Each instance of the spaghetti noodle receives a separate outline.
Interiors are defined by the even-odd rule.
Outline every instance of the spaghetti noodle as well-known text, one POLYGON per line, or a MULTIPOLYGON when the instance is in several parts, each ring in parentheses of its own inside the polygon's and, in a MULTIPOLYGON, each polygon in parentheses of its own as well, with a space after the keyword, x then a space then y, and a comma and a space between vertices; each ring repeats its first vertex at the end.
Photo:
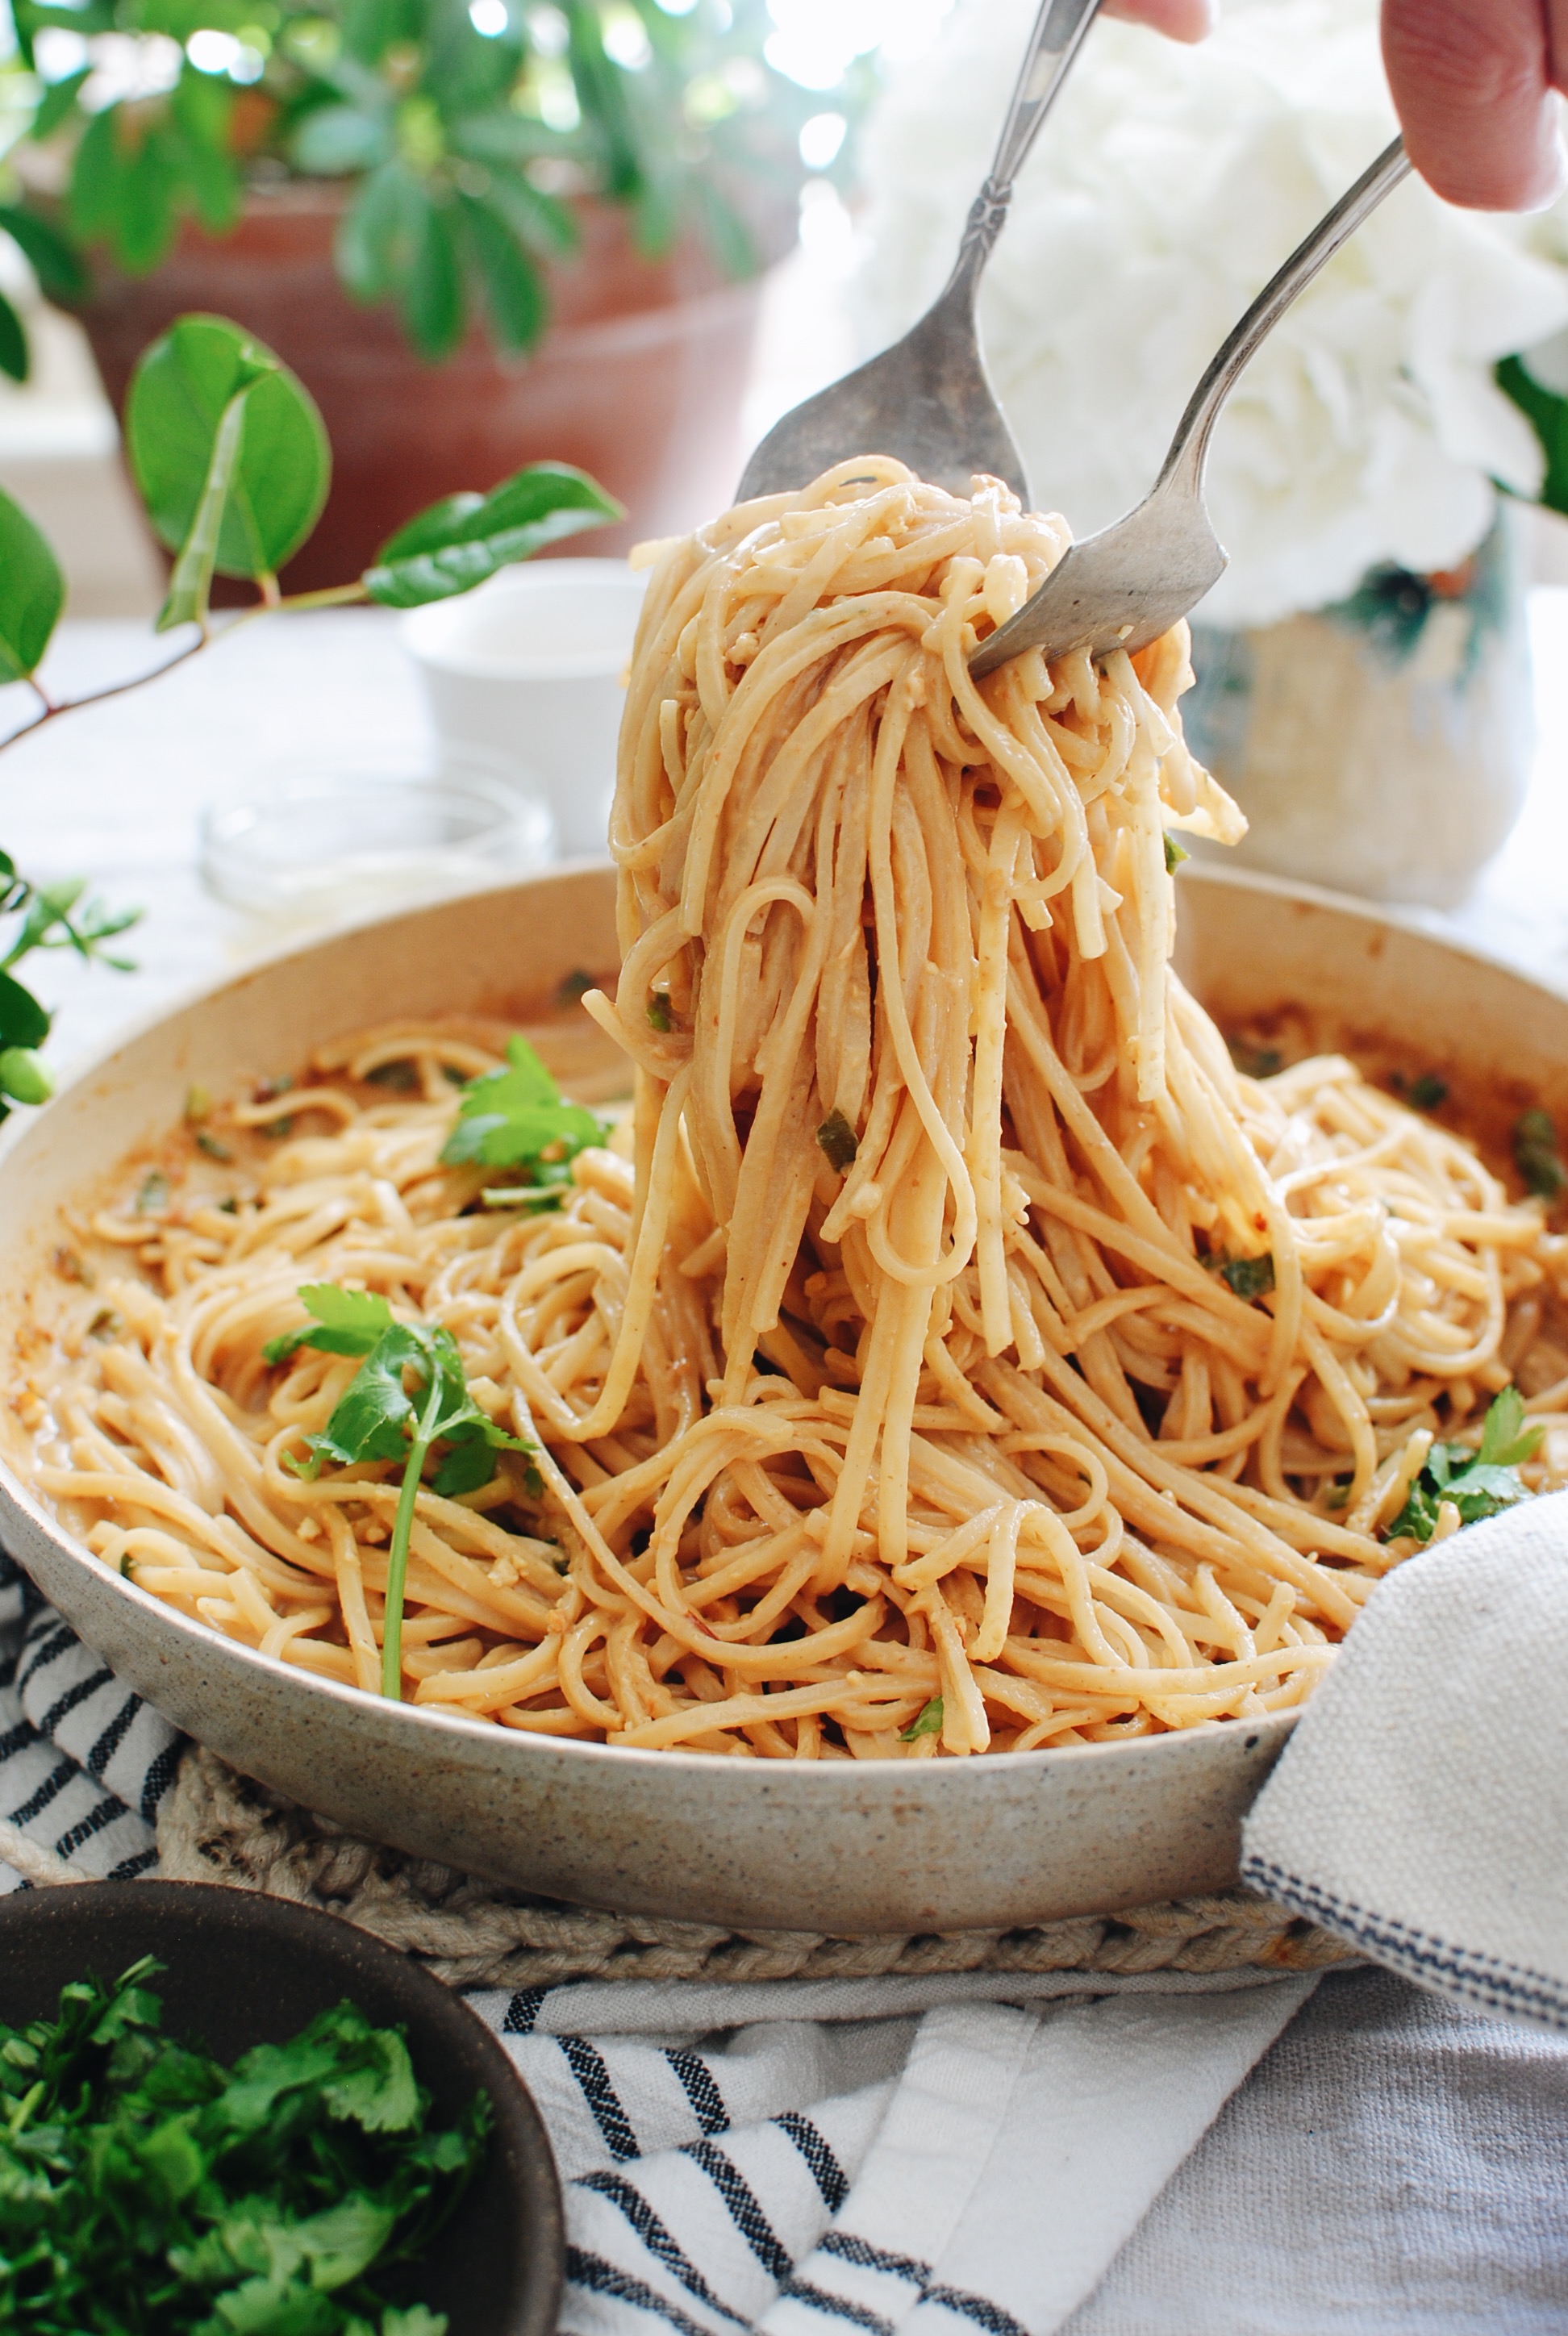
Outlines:
MULTIPOLYGON (((227 1208, 192 1173, 153 1212, 100 1213, 92 1238, 142 1265, 64 1296, 28 1366, 39 1482, 104 1559, 184 1611, 285 1660, 375 1689, 395 1470, 374 1461, 302 1480, 285 1465, 330 1415, 354 1365, 306 1348, 273 1368, 262 1347, 298 1323, 301 1283, 368 1288, 453 1332, 478 1402, 539 1446, 471 1494, 418 1493, 404 1631, 404 1689, 421 1704, 543 1733, 765 1757, 934 1757, 1105 1740, 1279 1710, 1307 1695, 1380 1576, 1413 1545, 1386 1536, 1437 1433, 1466 1436, 1555 1299, 1562 1247, 1460 1140, 1325 1056, 1250 1080, 1173 973, 1172 830, 1233 839, 1240 816, 1182 744, 1184 628, 1135 657, 1019 657, 978 686, 966 657, 1048 573, 1066 536, 987 480, 964 501, 872 458, 659 548, 633 662, 613 829, 623 961, 617 992, 585 1003, 636 1065, 636 1105, 612 1139, 579 1153, 560 1209, 525 1215, 484 1205, 482 1171, 440 1164, 462 1078, 498 1058, 435 1026, 385 1030, 317 1055, 310 1085, 228 1114, 227 1134, 287 1114, 297 1124, 227 1208), (406 1097, 371 1083, 392 1066, 418 1085, 406 1097)), ((1544 1387, 1533 1409, 1568 1426, 1568 1385, 1544 1387)), ((1553 1440, 1526 1479, 1556 1481, 1553 1440)))

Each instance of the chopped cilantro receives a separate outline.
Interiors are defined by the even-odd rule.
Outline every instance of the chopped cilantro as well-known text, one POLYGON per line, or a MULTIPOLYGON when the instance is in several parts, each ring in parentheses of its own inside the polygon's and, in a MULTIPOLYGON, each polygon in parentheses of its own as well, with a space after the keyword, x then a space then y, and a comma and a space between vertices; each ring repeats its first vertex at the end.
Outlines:
POLYGON ((200 1085, 193 1085, 188 1089, 184 1109, 184 1116, 188 1124, 195 1127, 211 1116, 212 1100, 209 1092, 200 1085))
POLYGON ((672 1027, 671 1010, 668 997, 664 992, 651 991, 646 1010, 648 1022, 656 1032, 667 1035, 672 1027))
POLYGON ((1446 1082, 1436 1074, 1424 1073, 1407 1081, 1403 1074, 1396 1073, 1390 1082, 1395 1091, 1416 1110, 1425 1113, 1436 1112, 1447 1098, 1450 1090, 1446 1082))
POLYGON ((1278 1074, 1283 1066, 1282 1055, 1278 1048, 1254 1046, 1242 1038, 1227 1038, 1226 1044, 1235 1068, 1241 1075, 1258 1080, 1265 1080, 1278 1074))
POLYGON ((1545 1199, 1554 1199, 1568 1183, 1568 1171, 1560 1150, 1554 1121, 1544 1109, 1532 1109, 1521 1115, 1514 1127, 1513 1144, 1514 1163, 1530 1192, 1545 1199))
POLYGON ((135 1203, 135 1213, 140 1215, 157 1213, 168 1205, 170 1188, 168 1177, 161 1169, 153 1169, 147 1173, 139 1189, 135 1203))
POLYGON ((940 1732, 944 1723, 944 1699, 940 1694, 927 1702, 908 1728, 901 1732, 900 1741, 912 1742, 924 1736, 940 1732))
POLYGON ((446 2318, 405 2299, 409 2271, 453 2210, 486 2156, 491 2104, 482 2092, 454 2126, 434 2127, 400 2029, 376 2028, 347 2001, 321 2013, 287 2044, 258 2046, 228 2069, 200 2046, 165 2038, 152 1958, 142 1959, 110 1987, 94 1978, 62 1987, 56 2018, 0 2031, 0 2322, 24 2336, 445 2336, 446 2318))
POLYGON ((1178 866, 1189 859, 1190 855, 1169 832, 1165 832, 1163 839, 1166 873, 1174 875, 1178 866))
POLYGON ((587 993, 597 986, 595 976, 580 968, 577 968, 566 975, 558 984, 554 992, 554 1001, 559 1007, 565 1008, 577 1005, 587 993))
POLYGON ((1275 1265, 1271 1251, 1255 1256, 1222 1259, 1218 1267, 1222 1277, 1239 1298, 1251 1301, 1272 1291, 1276 1286, 1275 1265))
POLYGON ((857 1156, 858 1140, 852 1128, 842 1113, 835 1107, 820 1125, 816 1134, 816 1141, 833 1167, 842 1173, 847 1171, 857 1156))
POLYGON ((234 1157, 233 1152, 207 1128, 200 1127, 196 1130, 193 1140, 197 1149, 206 1156, 222 1163, 231 1163, 234 1157))
POLYGON ((1386 1530, 1389 1539, 1410 1537, 1425 1544, 1433 1537, 1443 1501, 1452 1503, 1463 1525, 1479 1522, 1529 1496, 1516 1469, 1534 1455, 1544 1430, 1540 1422, 1525 1426, 1523 1397, 1512 1385, 1495 1396, 1486 1413, 1478 1450, 1453 1443, 1435 1441, 1401 1510, 1386 1530))
POLYGON ((521 1170, 523 1183, 542 1187, 570 1184, 571 1160, 583 1149, 604 1143, 606 1127, 597 1115, 580 1105, 563 1102, 553 1077, 525 1039, 515 1034, 507 1044, 508 1069, 482 1075, 465 1085, 457 1120, 440 1156, 446 1164, 474 1163, 521 1170))

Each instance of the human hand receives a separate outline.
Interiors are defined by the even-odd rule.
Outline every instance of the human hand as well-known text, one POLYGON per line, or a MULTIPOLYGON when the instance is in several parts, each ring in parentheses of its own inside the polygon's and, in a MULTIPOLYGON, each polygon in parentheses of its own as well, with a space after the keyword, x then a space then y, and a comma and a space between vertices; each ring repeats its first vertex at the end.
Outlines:
POLYGON ((1510 210, 1538 209, 1561 190, 1563 161, 1554 92, 1568 89, 1568 0, 1383 0, 1383 44, 1386 67, 1413 163, 1440 196, 1471 209, 1510 210))
POLYGON ((1214 29, 1218 15, 1218 0, 1105 0, 1105 14, 1142 23, 1179 40, 1190 43, 1200 41, 1214 29))
MULTIPOLYGON (((1383 53, 1392 92, 1413 163, 1437 193, 1455 204, 1483 209, 1531 209, 1550 201, 1563 184, 1563 159, 1553 92, 1568 92, 1568 0, 1382 0, 1383 53)), ((1184 41, 1201 40, 1215 23, 1215 0, 1106 0, 1106 13, 1134 19, 1184 41)))

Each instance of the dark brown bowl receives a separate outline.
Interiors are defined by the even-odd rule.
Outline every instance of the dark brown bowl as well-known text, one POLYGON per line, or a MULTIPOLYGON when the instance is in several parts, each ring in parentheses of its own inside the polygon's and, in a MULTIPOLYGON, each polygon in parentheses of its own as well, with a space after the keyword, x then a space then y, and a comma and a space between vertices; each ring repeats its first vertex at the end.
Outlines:
POLYGON ((146 1953, 157 1957, 167 2032, 199 2040, 227 2064, 258 2043, 287 2041, 318 2012, 349 1998, 376 2024, 404 2027, 415 2071, 443 2120, 452 2120, 482 2088, 495 2112, 487 2165, 426 2257, 418 2286, 422 2299, 448 2315, 450 2336, 554 2336, 561 2288, 565 2238, 560 2190, 548 2136, 536 2108, 500 2044, 461 2000, 418 1967, 342 1920, 275 1898, 200 1883, 100 1883, 13 1893, 0 1902, 0 2020, 14 2026, 54 2014, 61 1985, 91 1973, 111 1981, 146 1953))

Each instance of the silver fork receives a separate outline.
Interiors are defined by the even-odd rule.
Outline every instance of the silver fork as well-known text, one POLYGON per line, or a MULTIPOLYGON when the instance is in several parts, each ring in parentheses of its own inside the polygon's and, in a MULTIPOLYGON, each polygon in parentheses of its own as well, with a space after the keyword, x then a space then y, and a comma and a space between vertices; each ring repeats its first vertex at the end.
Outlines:
POLYGON ((1401 141, 1396 140, 1306 238, 1247 311, 1209 365, 1182 419, 1156 484, 1145 501, 1111 527, 1071 547, 1034 596, 971 655, 969 669, 979 677, 1031 647, 1052 657, 1086 647, 1096 656, 1144 647, 1192 609, 1221 576, 1229 561, 1208 517, 1203 491, 1213 425, 1236 379, 1295 298, 1411 169, 1401 141))
POLYGON ((909 334, 889 349, 789 412, 763 439, 746 463, 736 501, 799 488, 839 462, 872 453, 895 455, 920 477, 965 495, 976 472, 1002 478, 1029 507, 1026 468, 990 386, 978 345, 975 307, 980 277, 1007 217, 1016 178, 1099 5, 1099 0, 1042 0, 990 171, 971 209, 952 274, 936 302, 909 334))

